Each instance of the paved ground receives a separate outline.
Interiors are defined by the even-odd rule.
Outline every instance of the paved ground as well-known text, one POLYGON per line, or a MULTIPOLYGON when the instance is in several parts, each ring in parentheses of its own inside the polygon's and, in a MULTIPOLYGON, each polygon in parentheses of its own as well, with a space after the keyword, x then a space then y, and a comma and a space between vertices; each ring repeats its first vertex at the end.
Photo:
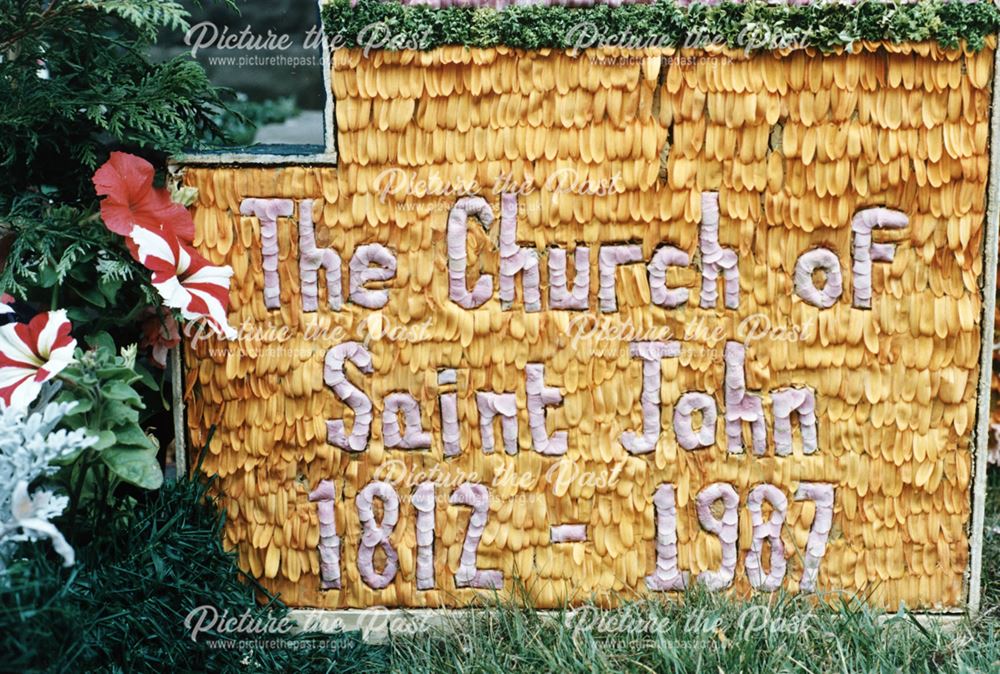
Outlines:
POLYGON ((323 117, 323 111, 306 110, 298 116, 279 124, 266 125, 259 128, 255 141, 258 144, 323 144, 324 140, 323 117))

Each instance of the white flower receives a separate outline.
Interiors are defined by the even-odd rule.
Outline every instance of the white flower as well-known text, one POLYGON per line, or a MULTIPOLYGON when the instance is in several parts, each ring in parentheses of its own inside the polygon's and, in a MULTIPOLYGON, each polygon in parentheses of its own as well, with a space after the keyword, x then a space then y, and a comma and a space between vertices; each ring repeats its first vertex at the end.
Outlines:
POLYGON ((0 577, 2 577, 6 559, 14 550, 14 543, 21 541, 34 541, 47 538, 52 540, 56 550, 68 566, 74 562, 73 550, 50 520, 63 512, 69 499, 40 488, 29 496, 28 486, 38 478, 54 474, 58 468, 51 463, 57 459, 65 459, 93 445, 97 440, 83 429, 71 431, 54 430, 63 416, 73 409, 76 403, 49 403, 31 415, 20 409, 6 407, 0 402, 0 577))
POLYGON ((4 526, 4 538, 9 541, 35 541, 47 538, 51 540, 56 551, 62 556, 65 566, 72 566, 75 561, 74 551, 62 534, 49 520, 61 514, 68 505, 69 499, 65 496, 57 496, 52 492, 40 489, 29 495, 27 482, 19 481, 14 487, 11 504, 12 521, 7 522, 4 526))

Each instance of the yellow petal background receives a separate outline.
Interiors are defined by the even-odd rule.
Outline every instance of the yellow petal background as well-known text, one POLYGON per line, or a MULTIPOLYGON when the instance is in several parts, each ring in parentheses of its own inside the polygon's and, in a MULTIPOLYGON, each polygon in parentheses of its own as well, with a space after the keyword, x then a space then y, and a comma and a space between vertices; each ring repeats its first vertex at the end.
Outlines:
MULTIPOLYGON (((556 51, 441 48, 424 54, 335 51, 333 71, 340 166, 187 168, 185 182, 200 189, 195 218, 200 251, 216 263, 234 266, 230 322, 288 327, 292 338, 278 344, 250 336, 229 345, 209 340, 187 350, 187 413, 193 447, 205 443, 210 425, 217 426, 203 468, 217 474, 226 509, 225 544, 238 551, 240 564, 291 605, 325 607, 464 605, 475 595, 453 584, 470 511, 447 503, 453 486, 473 473, 488 485, 504 473, 533 474, 530 484, 498 484, 479 552, 479 566, 522 576, 539 605, 641 594, 655 563, 653 494, 664 481, 676 485, 680 568, 695 573, 719 566, 720 543, 698 525, 693 498, 709 482, 730 481, 740 494, 740 553, 735 592, 750 592, 742 566, 750 535, 745 495, 761 481, 776 484, 791 500, 783 535, 790 560, 784 587, 797 590, 802 550, 816 508, 791 499, 802 480, 836 484, 834 523, 818 587, 865 593, 882 607, 941 608, 961 605, 969 551, 971 439, 978 374, 981 258, 987 166, 988 109, 993 45, 976 56, 929 46, 865 44, 835 55, 796 51, 752 56, 720 50, 698 51, 600 49, 575 58, 556 51), (722 404, 722 339, 686 338, 681 359, 663 367, 663 435, 653 455, 630 457, 616 440, 623 430, 640 428, 641 367, 622 342, 572 341, 566 312, 523 313, 519 289, 514 311, 503 311, 496 299, 471 312, 448 301, 445 225, 454 197, 432 194, 379 196, 378 175, 395 167, 422 183, 435 176, 449 184, 476 183, 499 217, 498 176, 536 188, 520 199, 519 236, 522 245, 589 245, 594 277, 599 243, 639 242, 646 260, 663 241, 696 255, 702 190, 720 192, 721 244, 738 250, 742 298, 737 311, 697 309, 698 269, 669 271, 670 284, 691 288, 692 302, 677 310, 652 309, 643 266, 618 269, 618 313, 600 318, 602 324, 682 331, 699 320, 738 340, 740 319, 759 312, 777 326, 803 328, 799 343, 766 339, 747 344, 747 385, 765 393, 791 384, 816 390, 820 450, 812 456, 727 455, 720 421, 717 446, 692 452, 679 449, 670 430, 674 400, 686 390, 706 390, 722 404), (352 340, 374 312, 347 302, 341 313, 326 309, 323 283, 317 314, 300 310, 296 220, 282 220, 279 229, 281 310, 265 310, 259 222, 239 215, 239 203, 250 196, 314 200, 318 244, 336 249, 346 263, 356 246, 377 241, 396 251, 399 270, 378 326, 428 326, 407 341, 372 340, 375 373, 348 375, 376 404, 371 445, 356 456, 326 444, 325 420, 352 416, 323 384, 323 357, 338 338, 306 339, 307 330, 340 330, 352 340), (400 518, 391 540, 400 551, 401 571, 387 589, 374 592, 361 581, 356 563, 360 532, 354 497, 391 460, 417 474, 435 469, 453 481, 437 489, 435 590, 417 591, 414 573, 415 511, 408 499, 413 484, 401 486, 400 518), (545 363, 546 385, 562 389, 566 403, 549 411, 549 430, 569 429, 568 464, 607 480, 552 486, 545 476, 554 461, 531 450, 523 367, 527 361, 545 363), (900 232, 875 234, 898 245, 894 263, 873 265, 871 311, 850 307, 851 216, 869 205, 905 211, 911 224, 900 232), (845 297, 828 311, 808 306, 793 295, 792 274, 797 255, 820 244, 838 252, 845 275, 845 297), (482 454, 474 390, 515 391, 520 409, 520 454, 482 454), (394 390, 412 393, 435 443, 429 452, 386 450, 381 435, 382 401, 394 390), (306 493, 325 478, 335 482, 343 590, 320 591, 317 512, 306 493), (462 456, 443 461, 436 367, 457 368, 462 456), (610 194, 553 194, 543 189, 547 177, 560 168, 618 185, 610 194), (549 545, 550 524, 587 523, 588 542, 549 545)), ((496 235, 470 226, 469 277, 497 272, 496 235)), ((595 278, 590 313, 598 316, 595 278)))

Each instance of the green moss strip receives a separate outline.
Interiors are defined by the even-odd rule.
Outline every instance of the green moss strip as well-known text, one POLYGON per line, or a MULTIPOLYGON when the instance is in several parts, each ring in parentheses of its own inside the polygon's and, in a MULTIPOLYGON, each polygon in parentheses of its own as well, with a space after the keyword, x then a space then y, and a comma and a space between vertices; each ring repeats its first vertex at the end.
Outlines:
POLYGON ((712 43, 756 51, 785 47, 813 47, 826 52, 859 41, 917 42, 932 41, 948 49, 964 45, 973 50, 983 49, 986 37, 1000 31, 1000 10, 989 0, 971 3, 924 0, 911 4, 896 4, 866 0, 856 4, 771 5, 757 0, 745 3, 727 2, 713 6, 679 7, 670 0, 647 4, 632 4, 614 8, 604 5, 582 8, 542 5, 509 7, 502 10, 463 7, 435 8, 374 0, 360 0, 353 8, 348 0, 335 0, 323 8, 324 27, 333 47, 360 47, 374 50, 429 49, 449 45, 476 47, 506 46, 531 50, 549 48, 705 46, 712 43))

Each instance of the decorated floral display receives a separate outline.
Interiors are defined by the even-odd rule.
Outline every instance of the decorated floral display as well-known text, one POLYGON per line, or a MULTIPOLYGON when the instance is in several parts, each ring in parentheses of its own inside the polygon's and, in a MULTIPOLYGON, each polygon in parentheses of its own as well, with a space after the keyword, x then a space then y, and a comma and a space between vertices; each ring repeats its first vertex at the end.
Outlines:
POLYGON ((1000 165, 997 75, 1000 4, 977 0, 320 0, 321 32, 309 31, 304 48, 324 38, 324 147, 221 149, 248 141, 248 124, 274 121, 273 105, 214 90, 195 53, 283 50, 290 25, 223 27, 224 6, 197 24, 178 0, 25 0, 0 11, 0 489, 0 669, 14 671, 451 671, 542 668, 743 671, 996 670, 999 596, 988 580, 1000 552, 1000 503, 986 495, 1000 461, 1000 403, 984 444, 1000 165), (317 636, 293 627, 382 632, 357 609, 390 610, 389 648, 374 648, 349 634, 317 636), (462 611, 454 630, 406 630, 427 608, 442 616, 488 602, 490 611, 462 611), (147 49, 167 31, 181 32, 191 51, 164 60, 147 49), (909 611, 971 615, 944 634, 909 611), (564 619, 526 640, 524 628, 547 622, 534 609, 556 609, 564 619))
MULTIPOLYGON (((338 166, 186 166, 184 183, 199 190, 194 209, 199 253, 236 269, 230 314, 235 324, 269 322, 289 334, 278 351, 261 340, 240 340, 220 359, 211 340, 187 344, 187 425, 230 508, 224 539, 238 551, 242 567, 292 605, 328 608, 464 606, 485 588, 508 593, 522 580, 537 607, 705 586, 743 596, 778 591, 852 594, 877 585, 867 600, 883 607, 958 608, 966 601, 980 335, 982 263, 994 38, 979 50, 867 41, 844 49, 754 53, 725 48, 605 47, 587 52, 454 44, 463 34, 447 23, 426 51, 338 49, 332 59, 338 166), (428 328, 415 338, 352 340, 371 325, 428 328), (333 325, 343 336, 313 330, 333 325), (404 176, 386 190, 386 176, 404 176)), ((365 3, 355 15, 337 1, 325 13, 353 26, 375 13, 426 21, 444 15, 473 22, 472 12, 365 3)), ((593 13, 631 19, 648 12, 632 6, 593 13)))
MULTIPOLYGON (((34 479, 56 475, 74 490, 78 507, 85 496, 84 483, 91 482, 90 491, 103 490, 101 507, 107 507, 109 495, 122 482, 149 489, 159 488, 164 478, 157 457, 159 446, 139 423, 144 401, 132 385, 142 377, 136 370, 136 344, 119 350, 107 333, 89 334, 87 349, 78 351, 67 309, 42 312, 23 322, 13 308, 14 297, 0 295, 0 315, 8 322, 0 327, 0 424, 8 425, 0 442, 0 482, 11 490, 0 494, 0 558, 15 542, 49 538, 67 565, 74 562, 73 548, 50 520, 64 512, 70 499, 45 488, 30 489, 34 479), (28 413, 40 395, 44 404, 56 397, 41 413, 28 413), (69 428, 53 431, 60 422, 69 428), (60 470, 53 461, 67 462, 60 470)), ((142 339, 157 366, 165 367, 167 350, 180 343, 179 327, 170 309, 178 309, 186 320, 204 320, 218 333, 234 335, 226 316, 231 268, 214 266, 190 248, 194 232, 193 220, 185 206, 172 200, 170 190, 154 187, 154 166, 138 157, 116 151, 92 177, 97 194, 104 196, 99 216, 136 260, 152 272, 152 287, 161 294, 163 306, 146 308, 142 339)))

